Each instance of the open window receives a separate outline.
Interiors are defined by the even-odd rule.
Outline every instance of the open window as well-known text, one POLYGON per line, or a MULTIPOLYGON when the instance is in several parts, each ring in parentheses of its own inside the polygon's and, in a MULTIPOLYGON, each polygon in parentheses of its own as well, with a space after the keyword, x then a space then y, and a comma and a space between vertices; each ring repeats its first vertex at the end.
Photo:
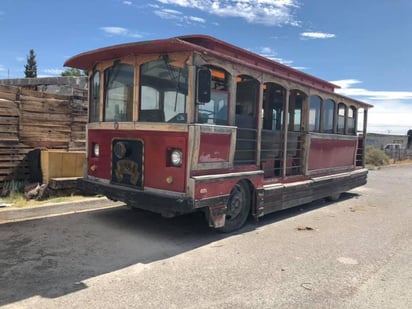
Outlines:
POLYGON ((258 103, 260 87, 259 81, 247 75, 239 75, 236 79, 236 104, 235 123, 237 128, 235 159, 235 164, 252 164, 256 162, 257 142, 257 121, 258 103))
POLYGON ((280 131, 282 129, 283 121, 284 106, 285 96, 285 89, 281 86, 274 83, 265 83, 263 91, 263 129, 266 130, 280 131))
POLYGON ((293 131, 298 132, 304 130, 303 125, 302 112, 303 104, 306 98, 306 94, 298 90, 292 90, 290 91, 289 102, 289 131, 293 131))

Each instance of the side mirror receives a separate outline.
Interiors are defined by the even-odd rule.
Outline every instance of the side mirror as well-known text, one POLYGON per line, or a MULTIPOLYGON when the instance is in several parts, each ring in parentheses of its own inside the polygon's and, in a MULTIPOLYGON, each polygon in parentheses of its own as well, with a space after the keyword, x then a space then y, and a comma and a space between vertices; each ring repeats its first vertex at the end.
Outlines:
POLYGON ((211 72, 209 69, 201 68, 197 70, 197 97, 196 99, 197 103, 201 104, 205 104, 211 100, 211 72))

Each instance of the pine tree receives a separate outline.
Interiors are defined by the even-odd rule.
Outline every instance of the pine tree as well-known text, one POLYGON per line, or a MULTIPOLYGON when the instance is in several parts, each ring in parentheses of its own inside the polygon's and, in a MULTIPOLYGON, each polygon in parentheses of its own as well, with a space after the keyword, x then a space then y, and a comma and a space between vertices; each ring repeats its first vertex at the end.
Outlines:
POLYGON ((25 77, 28 78, 36 78, 37 76, 37 67, 36 58, 35 60, 36 55, 33 49, 31 49, 30 52, 29 56, 27 56, 27 63, 25 66, 25 77))

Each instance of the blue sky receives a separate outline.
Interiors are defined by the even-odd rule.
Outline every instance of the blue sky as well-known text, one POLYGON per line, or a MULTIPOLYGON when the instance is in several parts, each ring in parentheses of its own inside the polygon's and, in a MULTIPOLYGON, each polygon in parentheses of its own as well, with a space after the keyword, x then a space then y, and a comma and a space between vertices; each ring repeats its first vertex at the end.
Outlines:
POLYGON ((164 38, 188 34, 207 34, 275 60, 341 86, 339 92, 374 105, 369 117, 369 132, 405 134, 408 129, 412 129, 412 0, 161 0, 37 0, 1 0, 0 8, 0 78, 24 78, 24 66, 30 49, 35 49, 39 76, 58 76, 64 69, 62 65, 66 59, 81 52, 110 45, 136 41, 164 38))

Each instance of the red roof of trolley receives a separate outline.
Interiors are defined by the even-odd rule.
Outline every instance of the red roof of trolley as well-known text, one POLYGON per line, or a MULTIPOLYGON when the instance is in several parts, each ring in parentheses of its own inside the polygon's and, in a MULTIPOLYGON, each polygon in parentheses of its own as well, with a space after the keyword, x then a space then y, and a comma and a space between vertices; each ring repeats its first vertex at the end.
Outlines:
MULTIPOLYGON (((166 53, 184 51, 196 51, 209 54, 227 61, 241 64, 291 81, 337 95, 334 90, 341 87, 334 84, 311 75, 305 73, 241 48, 207 35, 186 35, 164 39, 136 42, 110 46, 89 51, 79 54, 67 60, 64 64, 64 66, 77 68, 85 70, 91 70, 94 66, 103 61, 113 60, 128 56, 134 56, 142 54, 161 53, 166 53)), ((372 106, 356 100, 350 99, 365 106, 370 107, 372 106)))

